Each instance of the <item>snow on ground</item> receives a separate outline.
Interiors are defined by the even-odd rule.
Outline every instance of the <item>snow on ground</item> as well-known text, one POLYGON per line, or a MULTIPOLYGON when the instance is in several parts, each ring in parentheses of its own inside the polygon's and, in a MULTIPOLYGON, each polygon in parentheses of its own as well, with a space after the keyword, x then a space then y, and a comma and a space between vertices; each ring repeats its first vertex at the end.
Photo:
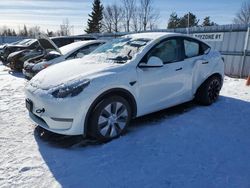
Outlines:
POLYGON ((114 141, 104 144, 84 144, 80 137, 73 137, 61 136, 43 131, 36 127, 29 119, 25 109, 23 88, 26 82, 20 73, 10 73, 2 64, 0 66, 0 187, 82 187, 86 188, 97 187, 148 187, 181 188, 185 187, 242 188, 250 187, 250 87, 245 87, 245 80, 235 79, 226 77, 224 86, 219 101, 210 107, 195 106, 192 102, 134 120, 126 135, 114 141))

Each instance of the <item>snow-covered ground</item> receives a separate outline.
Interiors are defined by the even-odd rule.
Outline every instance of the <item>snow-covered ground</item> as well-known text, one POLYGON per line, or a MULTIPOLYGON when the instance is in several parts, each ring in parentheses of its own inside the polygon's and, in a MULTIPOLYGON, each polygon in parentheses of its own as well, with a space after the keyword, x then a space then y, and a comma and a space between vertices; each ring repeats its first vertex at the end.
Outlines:
POLYGON ((0 187, 82 187, 86 188, 97 187, 133 187, 137 188, 162 187, 181 188, 188 187, 193 188, 197 187, 242 188, 250 187, 250 87, 245 87, 245 80, 225 78, 225 83, 219 101, 213 105, 208 107, 197 106, 191 102, 183 105, 134 120, 126 135, 107 144, 84 144, 80 137, 69 137, 43 132, 30 121, 25 109, 23 88, 26 82, 21 74, 8 72, 7 68, 0 64, 0 183, 0 187))

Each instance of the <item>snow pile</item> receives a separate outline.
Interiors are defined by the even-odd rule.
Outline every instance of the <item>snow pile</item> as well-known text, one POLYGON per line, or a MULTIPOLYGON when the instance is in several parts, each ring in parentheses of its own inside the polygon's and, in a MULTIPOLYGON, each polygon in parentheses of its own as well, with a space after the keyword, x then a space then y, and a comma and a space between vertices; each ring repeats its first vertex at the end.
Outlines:
POLYGON ((249 161, 250 155, 250 88, 245 86, 245 80, 226 78, 221 97, 217 103, 208 107, 202 107, 189 103, 134 120, 126 135, 109 143, 86 146, 80 137, 70 137, 47 133, 42 134, 29 119, 25 108, 23 88, 26 82, 20 74, 13 73, 9 74, 8 70, 0 64, 0 124, 1 128, 0 135, 0 187, 105 187, 167 187, 219 187, 236 188, 250 187, 250 165, 249 161))

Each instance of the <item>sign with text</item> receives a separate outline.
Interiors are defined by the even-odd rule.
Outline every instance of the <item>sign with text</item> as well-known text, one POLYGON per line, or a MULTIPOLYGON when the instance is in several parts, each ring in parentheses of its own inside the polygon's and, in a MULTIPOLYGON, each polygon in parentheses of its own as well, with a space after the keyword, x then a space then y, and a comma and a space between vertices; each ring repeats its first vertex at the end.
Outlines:
POLYGON ((201 40, 206 41, 223 41, 224 33, 196 33, 194 34, 193 35, 193 36, 201 40))

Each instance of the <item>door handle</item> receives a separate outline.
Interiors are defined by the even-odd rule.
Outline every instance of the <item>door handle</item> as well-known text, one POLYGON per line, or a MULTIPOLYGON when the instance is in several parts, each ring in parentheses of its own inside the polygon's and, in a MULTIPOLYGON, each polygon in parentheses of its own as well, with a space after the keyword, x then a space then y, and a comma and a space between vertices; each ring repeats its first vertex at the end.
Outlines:
POLYGON ((177 69, 175 70, 178 71, 179 71, 183 69, 182 67, 177 69))
POLYGON ((209 62, 208 61, 204 61, 204 62, 201 63, 203 64, 208 64, 209 62))

